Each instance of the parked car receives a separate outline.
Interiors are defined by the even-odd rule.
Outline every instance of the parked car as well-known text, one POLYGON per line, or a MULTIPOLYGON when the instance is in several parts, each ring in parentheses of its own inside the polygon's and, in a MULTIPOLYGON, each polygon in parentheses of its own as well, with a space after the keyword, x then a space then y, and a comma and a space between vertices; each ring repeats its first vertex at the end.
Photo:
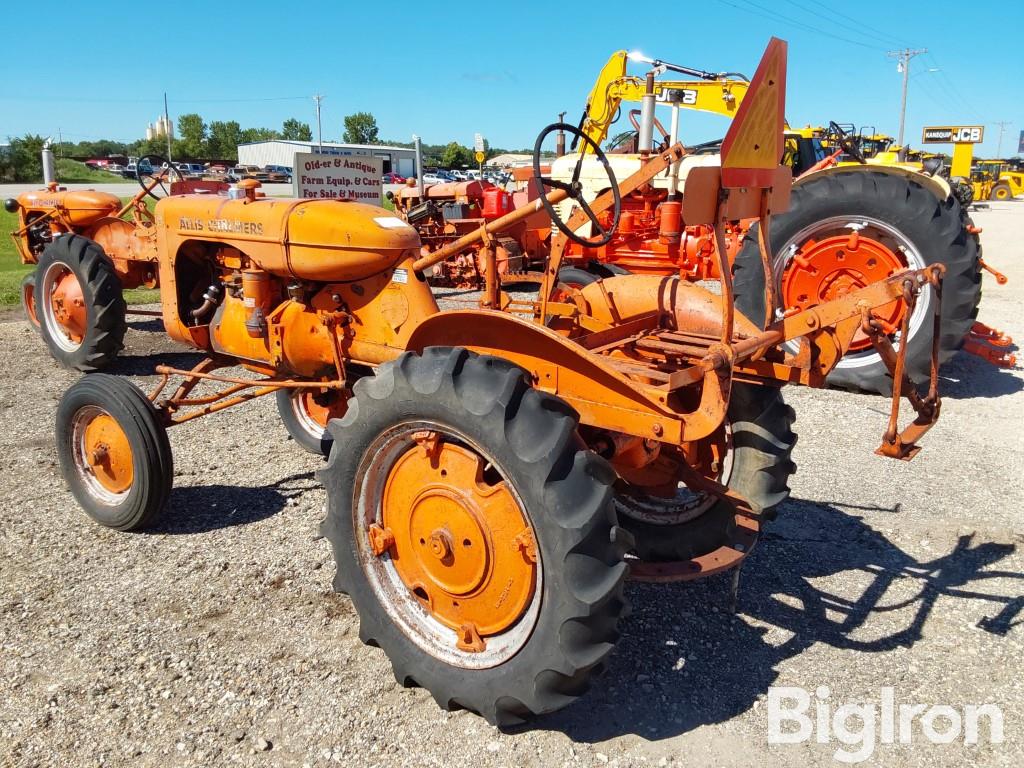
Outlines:
POLYGON ((252 165, 235 165, 228 173, 228 177, 230 181, 235 182, 245 179, 255 179, 262 182, 266 182, 269 178, 269 174, 258 166, 252 165))
POLYGON ((145 174, 152 173, 154 169, 148 161, 139 166, 135 160, 129 162, 127 166, 123 170, 122 174, 125 178, 138 179, 138 174, 140 170, 145 174))
POLYGON ((188 180, 197 180, 202 178, 204 173, 204 165, 197 163, 178 162, 174 163, 175 167, 182 175, 183 179, 188 180))
POLYGON ((407 180, 402 176, 394 172, 386 172, 382 178, 382 182, 388 184, 402 184, 407 180))
POLYGON ((289 166, 279 165, 267 165, 265 169, 272 176, 269 180, 273 182, 278 181, 285 183, 291 183, 293 174, 293 168, 289 166))
POLYGON ((452 177, 445 173, 440 171, 433 172, 425 172, 423 175, 423 180, 424 184, 434 184, 449 183, 455 181, 454 177, 452 177))

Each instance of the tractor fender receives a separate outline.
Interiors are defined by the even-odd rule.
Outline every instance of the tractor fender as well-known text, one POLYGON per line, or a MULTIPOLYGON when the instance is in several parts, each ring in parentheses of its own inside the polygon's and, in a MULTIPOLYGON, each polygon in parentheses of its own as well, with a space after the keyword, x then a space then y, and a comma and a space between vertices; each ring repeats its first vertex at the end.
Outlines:
POLYGON ((808 179, 843 172, 873 172, 886 173, 907 178, 917 183, 934 194, 939 201, 944 201, 949 197, 952 191, 948 181, 940 177, 929 176, 912 169, 903 167, 868 163, 868 164, 839 165, 815 171, 801 176, 793 182, 795 186, 808 179))
POLYGON ((405 349, 419 353, 431 346, 460 347, 482 354, 491 355, 507 360, 524 369, 534 387, 559 396, 579 412, 582 423, 637 436, 678 443, 682 440, 682 419, 666 403, 667 393, 632 380, 600 356, 590 353, 579 344, 542 325, 500 311, 488 310, 458 310, 435 314, 423 321, 411 334, 405 349))

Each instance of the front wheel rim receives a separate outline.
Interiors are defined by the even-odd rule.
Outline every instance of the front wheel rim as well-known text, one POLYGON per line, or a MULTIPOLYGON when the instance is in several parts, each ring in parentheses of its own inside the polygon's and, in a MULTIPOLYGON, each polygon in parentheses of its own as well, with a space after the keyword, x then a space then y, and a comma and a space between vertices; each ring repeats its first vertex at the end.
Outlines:
POLYGON ((74 415, 72 421, 72 452, 75 468, 86 490, 94 499, 107 506, 117 505, 129 494, 134 478, 134 455, 129 439, 120 425, 110 413, 98 406, 90 405, 79 409, 74 415))
POLYGON ((529 639, 539 617, 543 582, 542 560, 528 512, 513 486, 488 453, 462 432, 428 421, 404 422, 381 434, 364 453, 353 490, 353 524, 358 562, 377 599, 397 628, 423 651, 446 664, 467 669, 486 669, 502 664, 517 654, 529 639))

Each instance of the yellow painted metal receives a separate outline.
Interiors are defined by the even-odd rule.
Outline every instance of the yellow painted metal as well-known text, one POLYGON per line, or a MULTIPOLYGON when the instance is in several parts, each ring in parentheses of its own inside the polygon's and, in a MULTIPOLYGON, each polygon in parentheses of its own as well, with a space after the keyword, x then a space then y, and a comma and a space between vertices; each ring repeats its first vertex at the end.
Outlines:
POLYGON ((971 169, 973 158, 973 143, 955 143, 954 146, 950 172, 951 177, 960 177, 969 178, 971 174, 971 169))
MULTIPOLYGON (((583 131, 599 146, 607 137, 608 130, 622 102, 640 102, 645 92, 645 79, 626 75, 627 51, 621 50, 613 53, 602 69, 588 97, 583 126, 583 131)), ((682 108, 733 117, 749 87, 745 81, 724 78, 716 81, 694 80, 656 80, 654 87, 656 101, 660 103, 677 103, 682 108), (684 100, 679 102, 668 101, 672 92, 685 93, 684 100)))

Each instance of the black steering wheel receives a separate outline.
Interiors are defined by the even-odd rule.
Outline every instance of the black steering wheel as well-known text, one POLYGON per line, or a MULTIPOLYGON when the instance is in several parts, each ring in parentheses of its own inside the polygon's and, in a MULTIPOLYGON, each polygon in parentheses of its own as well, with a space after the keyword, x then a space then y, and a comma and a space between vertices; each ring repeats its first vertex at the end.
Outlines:
POLYGON ((540 199, 547 212, 560 231, 573 241, 587 248, 598 248, 610 242, 619 223, 621 212, 621 197, 616 179, 605 154, 592 139, 575 126, 565 123, 555 123, 546 127, 537 138, 533 156, 533 176, 540 186, 540 199), (563 131, 573 136, 573 147, 577 146, 580 140, 591 149, 594 155, 601 163, 607 176, 614 201, 612 222, 607 228, 602 225, 597 216, 584 198, 580 176, 587 153, 581 150, 569 183, 541 175, 541 156, 544 140, 555 131, 563 131), (598 236, 590 239, 582 237, 573 232, 561 218, 546 196, 546 188, 563 190, 587 215, 598 236))
POLYGON ((867 161, 858 143, 840 127, 836 122, 830 120, 829 127, 829 134, 835 137, 835 140, 845 153, 861 164, 865 164, 867 161))
POLYGON ((159 187, 163 193, 163 197, 170 196, 170 190, 164 186, 165 179, 170 183, 184 180, 183 174, 174 167, 166 158, 156 155, 144 155, 136 161, 136 175, 140 185, 150 197, 159 201, 161 197, 154 194, 154 188, 159 187), (144 162, 151 169, 147 172, 142 172, 144 162))

